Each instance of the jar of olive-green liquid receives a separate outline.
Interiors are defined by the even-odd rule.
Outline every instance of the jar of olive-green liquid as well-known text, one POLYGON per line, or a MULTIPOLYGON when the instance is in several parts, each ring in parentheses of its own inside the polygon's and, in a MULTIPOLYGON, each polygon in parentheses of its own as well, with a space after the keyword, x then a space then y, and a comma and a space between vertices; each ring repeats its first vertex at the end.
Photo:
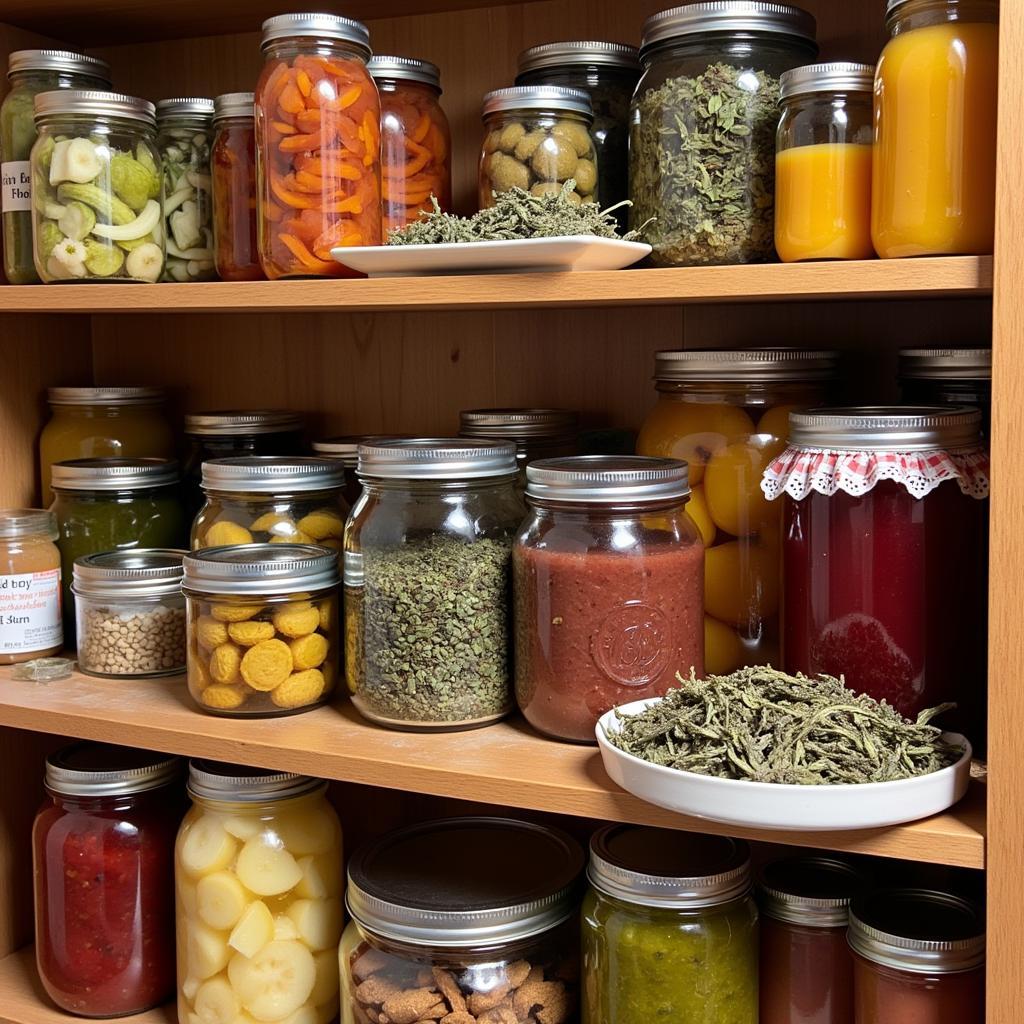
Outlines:
POLYGON ((612 825, 597 832, 592 839, 588 875, 591 887, 582 910, 583 1024, 642 1024, 707 1021, 716 1024, 758 1024, 758 949, 757 910, 752 896, 749 852, 745 843, 732 839, 626 825, 612 825))

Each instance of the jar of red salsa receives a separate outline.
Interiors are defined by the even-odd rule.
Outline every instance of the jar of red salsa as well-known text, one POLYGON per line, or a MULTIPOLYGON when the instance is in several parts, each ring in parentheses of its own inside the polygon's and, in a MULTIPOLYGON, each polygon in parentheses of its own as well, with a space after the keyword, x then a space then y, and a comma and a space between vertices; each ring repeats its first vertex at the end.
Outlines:
POLYGON ((46 762, 47 801, 36 816, 33 832, 37 966, 44 989, 59 1008, 81 1017, 104 1018, 134 1014, 165 1002, 175 990, 173 855, 179 818, 181 761, 163 754, 97 743, 79 743, 51 755, 46 762))

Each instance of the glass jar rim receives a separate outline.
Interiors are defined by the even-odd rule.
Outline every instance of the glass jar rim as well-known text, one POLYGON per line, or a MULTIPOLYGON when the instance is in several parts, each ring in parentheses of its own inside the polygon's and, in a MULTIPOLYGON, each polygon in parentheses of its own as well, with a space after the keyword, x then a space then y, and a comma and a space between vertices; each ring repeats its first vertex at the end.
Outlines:
MULTIPOLYGON (((891 21, 903 13, 900 9, 916 4, 932 4, 936 0, 887 0, 885 16, 887 28, 891 27, 891 21)), ((1000 0, 971 0, 971 2, 980 3, 998 10, 1000 0)), ((947 4, 959 5, 960 0, 942 0, 947 4)))
POLYGON ((199 549, 184 556, 182 590, 187 594, 222 596, 286 596, 301 592, 326 590, 337 586, 340 581, 338 553, 331 549, 311 544, 264 544, 230 545, 199 549))
POLYGON ((867 886, 867 878, 852 865, 836 857, 790 857, 766 864, 759 874, 757 887, 760 908, 766 916, 785 923, 820 928, 844 928, 848 926, 850 904, 867 886))
POLYGON ((163 786, 175 780, 181 773, 184 766, 182 759, 159 752, 139 750, 112 744, 82 741, 63 748, 52 754, 46 759, 45 784, 49 791, 62 795, 88 797, 118 796, 142 792, 163 786))
POLYGON ((8 58, 8 78, 19 73, 38 71, 46 71, 61 72, 91 77, 104 82, 109 86, 111 82, 111 69, 108 63, 101 59, 71 51, 56 49, 24 49, 11 52, 8 58))
POLYGON ((44 537, 54 542, 59 536, 55 514, 51 509, 0 509, 0 541, 5 541, 36 537, 44 537))
POLYGON ((189 761, 187 790, 190 796, 208 800, 235 803, 260 803, 288 799, 326 789, 327 783, 320 779, 299 774, 201 759, 189 761))

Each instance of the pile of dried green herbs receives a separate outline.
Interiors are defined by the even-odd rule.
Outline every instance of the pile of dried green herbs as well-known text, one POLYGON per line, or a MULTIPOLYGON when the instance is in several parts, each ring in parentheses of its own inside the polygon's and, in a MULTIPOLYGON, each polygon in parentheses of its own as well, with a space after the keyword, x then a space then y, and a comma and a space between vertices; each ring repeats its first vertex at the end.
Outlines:
POLYGON ((837 678, 792 676, 768 667, 751 667, 723 676, 710 676, 702 680, 677 676, 680 685, 639 715, 618 716, 622 728, 606 736, 619 749, 657 765, 733 780, 809 785, 885 782, 929 774, 955 763, 964 751, 941 740, 942 730, 928 723, 953 705, 943 705, 920 713, 915 723, 907 720, 887 704, 849 690, 837 678))

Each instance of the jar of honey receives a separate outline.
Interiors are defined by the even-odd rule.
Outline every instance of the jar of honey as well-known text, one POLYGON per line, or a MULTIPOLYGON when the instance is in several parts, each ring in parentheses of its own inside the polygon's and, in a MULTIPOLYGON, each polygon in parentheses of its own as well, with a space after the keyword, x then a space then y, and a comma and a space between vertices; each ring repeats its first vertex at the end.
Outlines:
POLYGON ((53 511, 38 509, 0 510, 0 664, 12 664, 59 653, 62 645, 61 599, 61 555, 55 544, 58 532, 53 511))

